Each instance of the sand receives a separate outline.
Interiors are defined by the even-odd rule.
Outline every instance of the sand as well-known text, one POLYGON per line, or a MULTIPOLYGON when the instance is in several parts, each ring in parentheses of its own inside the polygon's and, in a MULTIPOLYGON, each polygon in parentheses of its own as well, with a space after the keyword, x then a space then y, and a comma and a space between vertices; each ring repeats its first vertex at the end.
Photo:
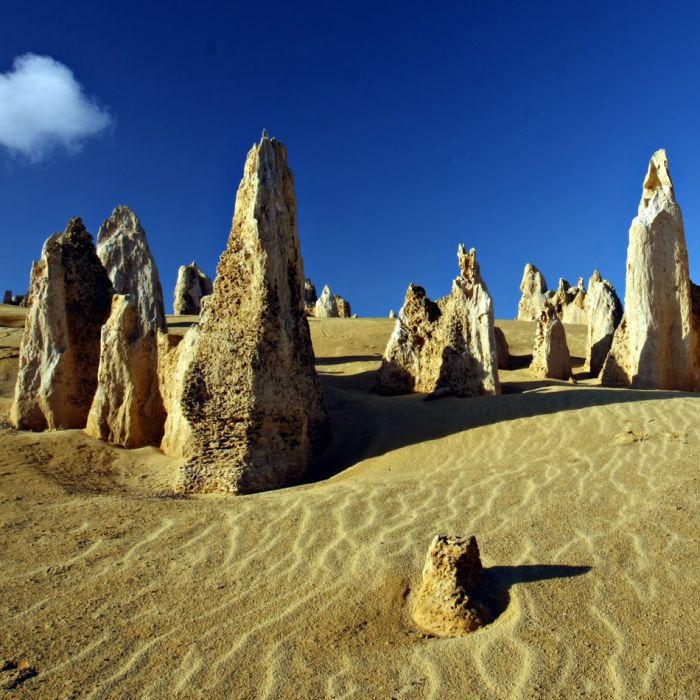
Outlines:
MULTIPOLYGON (((525 368, 536 324, 499 320, 521 368, 501 373, 503 397, 425 401, 421 396, 381 397, 369 391, 393 322, 387 319, 312 319, 313 341, 334 427, 334 442, 303 485, 250 496, 173 497, 169 487, 178 464, 151 447, 127 452, 76 432, 17 433, 6 424, 16 369, 20 309, 0 305, 0 526, 0 660, 13 662, 0 675, 0 693, 10 697, 291 698, 699 698, 698 466, 700 397, 682 393, 602 389, 592 379, 572 383, 532 379, 525 368), (410 604, 432 536, 442 533, 476 534, 491 585, 502 593, 503 607, 492 624, 462 639, 437 639, 425 635, 410 623, 410 604)), ((578 374, 584 359, 585 327, 566 326, 578 374)), ((170 319, 180 333, 192 319, 170 319)))

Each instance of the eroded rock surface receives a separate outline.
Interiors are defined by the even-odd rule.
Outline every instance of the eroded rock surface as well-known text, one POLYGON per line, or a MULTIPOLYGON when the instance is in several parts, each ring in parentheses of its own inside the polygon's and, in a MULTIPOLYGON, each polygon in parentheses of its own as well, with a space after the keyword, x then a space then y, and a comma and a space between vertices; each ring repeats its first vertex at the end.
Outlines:
POLYGON ((109 315, 113 290, 109 279, 96 253, 92 238, 79 218, 73 218, 63 233, 53 235, 45 242, 40 260, 33 263, 29 293, 30 303, 20 350, 20 362, 11 417, 16 428, 36 430, 84 427, 97 385, 101 327, 109 315))
POLYGON ((137 308, 136 319, 138 334, 156 330, 165 331, 166 327, 162 289, 156 264, 147 241, 145 232, 137 216, 129 207, 121 205, 116 207, 109 218, 100 227, 97 238, 97 253, 108 275, 117 294, 130 295, 137 308))
POLYGON ((349 302, 342 297, 338 295, 334 295, 339 318, 351 318, 352 316, 351 307, 349 302))
POLYGON ((178 270, 178 275, 174 295, 173 309, 176 315, 196 315, 200 313, 202 300, 205 296, 211 295, 213 290, 212 280, 201 270, 195 261, 188 265, 180 266, 178 270))
POLYGON ((533 359, 529 369, 536 377, 568 380, 572 375, 570 354, 568 348, 564 326, 559 319, 553 304, 546 302, 538 322, 533 352, 533 359))
POLYGON ((450 393, 461 396, 495 395, 501 393, 498 377, 492 300, 480 272, 473 248, 468 254, 461 244, 458 249, 460 275, 453 282, 451 293, 436 302, 430 301, 422 287, 410 284, 395 328, 389 340, 375 386, 380 393, 393 394, 413 391, 425 393, 450 393))
POLYGON ((297 230, 297 218, 293 176, 288 167, 285 145, 264 134, 261 142, 250 149, 236 199, 235 212, 227 248, 220 258, 213 294, 207 298, 182 382, 180 409, 191 430, 188 461, 182 469, 180 485, 186 490, 248 492, 277 487, 299 480, 306 471, 311 454, 325 444, 329 436, 329 421, 322 391, 314 366, 314 356, 304 309, 304 275, 297 230))
POLYGON ((491 614, 482 601, 483 591, 486 582, 477 542, 474 536, 467 538, 452 536, 436 535, 429 548, 422 574, 422 582, 415 599, 412 612, 414 621, 423 629, 436 636, 445 637, 463 636, 491 622, 491 614))
POLYGON ((596 376, 600 373, 611 346, 615 330, 620 323, 623 313, 622 305, 613 286, 607 279, 603 279, 597 269, 591 277, 588 284, 587 299, 588 330, 587 337, 587 352, 585 364, 585 370, 596 376))
POLYGON ((90 410, 85 431, 90 435, 127 448, 133 448, 151 444, 158 445, 162 439, 165 414, 158 384, 158 351, 155 331, 143 332, 139 306, 134 296, 115 294, 112 300, 111 313, 101 332, 101 349, 97 389, 90 410))
POLYGON ((603 367, 600 380, 604 385, 693 391, 700 389, 698 335, 694 328, 691 285, 682 215, 676 200, 666 152, 660 149, 652 155, 644 182, 638 214, 632 222, 629 233, 624 317, 614 334, 612 345, 603 367))
POLYGON ((559 318, 563 323, 582 324, 587 324, 586 290, 583 285, 583 278, 579 278, 577 286, 573 287, 567 280, 560 278, 558 287, 551 300, 559 318))

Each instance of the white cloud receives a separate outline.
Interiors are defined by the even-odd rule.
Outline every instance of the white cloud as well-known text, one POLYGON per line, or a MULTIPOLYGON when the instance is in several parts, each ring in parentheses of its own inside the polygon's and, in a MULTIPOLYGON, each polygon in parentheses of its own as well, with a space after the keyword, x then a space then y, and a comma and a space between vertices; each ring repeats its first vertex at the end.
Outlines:
POLYGON ((15 58, 12 70, 6 73, 0 73, 0 144, 13 153, 20 154, 35 162, 42 160, 56 150, 64 148, 71 152, 79 150, 86 138, 98 134, 110 124, 111 118, 108 112, 85 94, 69 68, 50 57, 28 53, 15 58))

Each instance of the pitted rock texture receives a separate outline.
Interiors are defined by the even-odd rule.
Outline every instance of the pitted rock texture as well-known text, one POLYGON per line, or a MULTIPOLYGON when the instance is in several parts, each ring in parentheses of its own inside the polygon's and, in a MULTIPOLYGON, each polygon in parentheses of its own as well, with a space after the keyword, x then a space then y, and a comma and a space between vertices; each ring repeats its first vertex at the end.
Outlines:
POLYGON ((329 420, 319 379, 316 374, 308 323, 304 314, 304 274, 297 229, 297 215, 293 176, 288 167, 286 150, 283 143, 265 136, 249 152, 236 199, 235 212, 227 249, 221 255, 213 292, 204 306, 189 363, 184 373, 180 409, 191 430, 190 459, 182 468, 180 488, 198 491, 251 492, 282 486, 299 480, 306 472, 311 454, 325 445, 330 435, 329 420))
POLYGON ((608 386, 695 391, 700 389, 700 378, 698 338, 694 325, 687 252, 681 211, 676 200, 665 150, 653 153, 644 182, 638 214, 632 222, 629 233, 624 317, 614 334, 612 345, 601 373, 601 382, 608 386))
POLYGON ((176 315, 196 315, 201 312, 202 298, 212 294, 213 286, 211 279, 201 270, 194 260, 191 264, 179 267, 174 296, 173 308, 176 315))
POLYGON ((607 279, 603 279, 597 269, 591 277, 588 284, 587 299, 588 330, 587 337, 587 353, 585 363, 585 370, 596 376, 600 373, 611 346, 615 330, 620 323, 623 313, 622 305, 613 286, 607 279))
POLYGON ((45 242, 40 260, 33 263, 29 294, 30 299, 20 351, 20 363, 11 415, 11 419, 16 428, 35 430, 84 427, 97 385, 101 327, 109 315, 113 290, 109 279, 96 253, 92 238, 78 217, 69 222, 64 233, 53 235, 45 242))
POLYGON ((572 375, 570 354, 568 348, 564 326, 558 318, 555 308, 551 303, 547 302, 540 316, 536 332, 532 362, 530 366, 531 373, 538 377, 568 380, 572 375))
POLYGON ((145 232, 137 216, 129 207, 121 205, 115 208, 111 215, 100 227, 97 238, 97 253, 108 275, 117 294, 130 295, 137 308, 136 321, 136 330, 138 334, 154 331, 166 331, 166 325, 162 290, 156 265, 146 238, 145 232))
POLYGON ((482 601, 486 578, 475 536, 467 538, 454 536, 436 535, 429 548, 422 574, 422 582, 415 599, 412 611, 413 619, 418 626, 431 634, 441 637, 452 637, 463 636, 483 626, 491 621, 492 616, 487 607, 482 601))
POLYGON ((409 286, 397 323, 388 343, 376 381, 376 388, 379 393, 394 394, 414 391, 424 393, 451 393, 458 396, 496 395, 500 393, 492 300, 480 273, 475 251, 466 252, 461 244, 458 249, 459 276, 453 282, 451 293, 434 303, 427 297, 424 289, 413 284, 409 286))
POLYGON ((517 320, 533 321, 538 320, 544 304, 544 296, 547 290, 547 284, 545 279, 541 272, 531 263, 526 263, 520 286, 520 290, 522 294, 521 298, 519 302, 517 320))
POLYGON ((159 444, 163 435, 165 415, 158 382, 158 353, 156 331, 143 332, 139 306, 132 295, 115 294, 112 300, 111 313, 101 332, 101 349, 97 388, 87 420, 86 433, 123 447, 132 448, 159 444))

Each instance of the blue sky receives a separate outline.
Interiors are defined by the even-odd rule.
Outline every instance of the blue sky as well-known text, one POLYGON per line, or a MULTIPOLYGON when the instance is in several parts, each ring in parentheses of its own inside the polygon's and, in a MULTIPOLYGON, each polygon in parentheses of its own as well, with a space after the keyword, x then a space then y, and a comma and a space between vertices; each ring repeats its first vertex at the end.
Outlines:
POLYGON ((141 218, 158 264, 168 310, 178 266, 194 259, 212 276, 226 243, 245 155, 264 127, 286 143, 296 182, 301 242, 307 276, 349 299, 360 316, 384 315, 401 305, 408 282, 422 284, 433 298, 448 292, 457 270, 457 243, 475 247, 500 319, 515 316, 523 265, 530 260, 542 270, 552 288, 561 275, 573 282, 598 267, 623 295, 628 227, 637 207, 648 160, 653 150, 665 146, 684 218, 693 278, 700 279, 700 8, 695 3, 445 2, 202 2, 137 3, 127 0, 116 5, 82 1, 15 3, 4 9, 0 32, 0 73, 9 74, 16 57, 30 52, 65 64, 111 123, 73 149, 55 149, 32 159, 0 147, 1 289, 26 290, 30 265, 46 237, 80 214, 93 235, 117 203, 129 204, 141 218))

